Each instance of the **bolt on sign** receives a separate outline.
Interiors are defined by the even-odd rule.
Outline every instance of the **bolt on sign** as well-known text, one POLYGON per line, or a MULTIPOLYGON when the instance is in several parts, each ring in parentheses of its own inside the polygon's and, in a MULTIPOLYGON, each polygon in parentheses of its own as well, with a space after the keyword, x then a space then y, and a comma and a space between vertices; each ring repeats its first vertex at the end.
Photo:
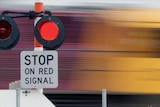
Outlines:
POLYGON ((21 79, 21 87, 24 88, 56 88, 58 85, 58 55, 57 51, 22 51, 20 55, 20 61, 21 79))

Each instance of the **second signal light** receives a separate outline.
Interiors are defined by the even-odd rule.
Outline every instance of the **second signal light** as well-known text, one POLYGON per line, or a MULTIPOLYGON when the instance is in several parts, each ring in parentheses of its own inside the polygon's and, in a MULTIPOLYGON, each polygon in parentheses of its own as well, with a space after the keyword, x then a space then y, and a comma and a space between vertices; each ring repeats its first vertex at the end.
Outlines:
POLYGON ((64 41, 64 26, 60 19, 54 16, 52 16, 48 15, 50 16, 45 16, 41 17, 40 21, 39 19, 35 26, 34 31, 35 36, 36 38, 39 42, 40 43, 42 44, 45 49, 57 49, 64 41))

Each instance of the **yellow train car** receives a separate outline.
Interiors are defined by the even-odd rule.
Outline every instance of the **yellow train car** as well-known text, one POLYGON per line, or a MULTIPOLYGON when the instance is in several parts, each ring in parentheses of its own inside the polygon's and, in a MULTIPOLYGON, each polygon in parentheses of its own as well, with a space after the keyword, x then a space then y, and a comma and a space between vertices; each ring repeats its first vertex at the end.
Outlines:
POLYGON ((105 88, 110 92, 138 93, 160 93, 160 57, 159 53, 160 47, 159 48, 160 40, 160 29, 159 31, 160 25, 160 9, 136 8, 115 8, 111 9, 108 9, 104 11, 100 11, 95 14, 94 13, 94 17, 87 17, 80 40, 83 44, 82 45, 86 48, 87 52, 77 53, 83 59, 80 59, 78 65, 77 63, 77 68, 81 69, 81 68, 85 69, 85 72, 81 71, 76 71, 72 76, 76 85, 76 89, 89 90, 99 90, 105 88), (85 63, 81 60, 84 59, 85 63))

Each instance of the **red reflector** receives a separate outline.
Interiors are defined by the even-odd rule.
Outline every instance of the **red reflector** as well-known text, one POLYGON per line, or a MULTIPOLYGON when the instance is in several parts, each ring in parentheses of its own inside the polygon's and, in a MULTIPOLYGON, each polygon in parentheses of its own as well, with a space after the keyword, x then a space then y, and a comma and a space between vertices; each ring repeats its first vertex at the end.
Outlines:
POLYGON ((56 39, 59 33, 59 29, 57 25, 53 22, 49 21, 45 21, 39 24, 41 25, 38 27, 40 34, 42 38, 49 41, 52 40, 56 39))
POLYGON ((1 22, 0 20, 0 39, 5 39, 9 38, 10 34, 11 36, 12 29, 10 24, 6 21, 2 20, 1 22))

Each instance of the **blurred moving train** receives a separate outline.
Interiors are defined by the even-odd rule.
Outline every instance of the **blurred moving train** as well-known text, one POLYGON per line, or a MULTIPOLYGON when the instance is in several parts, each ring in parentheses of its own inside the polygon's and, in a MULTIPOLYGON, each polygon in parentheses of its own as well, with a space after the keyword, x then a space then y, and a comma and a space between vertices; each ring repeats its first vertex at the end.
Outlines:
MULTIPOLYGON (((160 93, 160 71, 159 47, 160 37, 159 38, 160 30, 159 32, 160 24, 160 14, 159 16, 160 9, 156 8, 131 8, 122 6, 122 7, 107 8, 99 9, 93 9, 87 10, 83 8, 81 9, 72 8, 67 11, 52 11, 52 15, 53 14, 61 19, 65 25, 66 37, 64 44, 57 50, 59 54, 59 86, 56 90, 90 90, 94 91, 99 90, 106 88, 110 92, 135 93, 160 93)), ((0 51, 0 89, 8 88, 8 83, 15 80, 19 80, 19 64, 20 66, 19 57, 19 53, 24 50, 33 50, 33 22, 28 19, 24 18, 25 19, 15 19, 20 29, 21 35, 20 41, 16 47, 12 50, 0 51)))
POLYGON ((79 71, 79 74, 77 71, 77 77, 73 76, 76 78, 81 78, 77 83, 79 84, 77 89, 83 87, 87 89, 94 89, 96 90, 104 87, 110 91, 117 92, 122 92, 145 93, 160 93, 160 88, 158 84, 160 83, 159 79, 159 72, 160 68, 159 61, 160 61, 159 56, 159 34, 160 20, 159 9, 137 8, 116 8, 112 9, 108 9, 104 11, 97 13, 94 17, 87 18, 83 28, 84 29, 80 39, 84 44, 84 46, 87 52, 83 53, 79 53, 79 56, 84 57, 86 62, 82 67, 80 63, 78 68, 92 69, 91 71, 83 72, 79 71))

